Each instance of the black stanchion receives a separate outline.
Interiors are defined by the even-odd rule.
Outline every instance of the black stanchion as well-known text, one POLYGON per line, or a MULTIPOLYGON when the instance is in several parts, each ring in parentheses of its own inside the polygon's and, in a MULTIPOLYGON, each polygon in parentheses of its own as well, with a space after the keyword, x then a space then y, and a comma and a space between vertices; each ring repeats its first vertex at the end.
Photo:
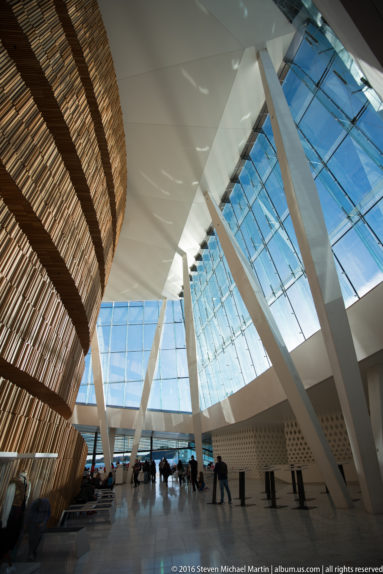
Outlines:
POLYGON ((270 488, 271 502, 271 506, 272 508, 276 508, 276 499, 275 482, 274 471, 271 471, 270 474, 270 488))
POLYGON ((295 472, 296 471, 292 470, 291 471, 292 484, 293 494, 297 494, 297 490, 296 481, 295 472))
POLYGON ((274 471, 270 471, 269 474, 270 497, 271 504, 267 507, 264 508, 277 509, 284 508, 287 506, 283 505, 277 505, 276 502, 276 495, 275 482, 274 471))
POLYGON ((305 491, 304 487, 302 471, 297 469, 298 494, 299 504, 302 508, 305 504, 305 499, 306 501, 305 495, 305 491))
POLYGON ((317 507, 309 507, 305 504, 306 500, 304 485, 303 480, 302 470, 297 470, 296 473, 297 478, 298 494, 299 506, 294 509, 307 510, 317 507))
POLYGON ((245 494, 245 470, 239 470, 239 495, 238 499, 240 500, 240 505, 236 505, 236 506, 247 507, 251 506, 255 506, 255 504, 246 504, 245 500, 248 498, 252 498, 250 497, 246 497, 245 494))
POLYGON ((265 471, 265 490, 266 498, 261 499, 263 500, 270 500, 271 496, 270 483, 270 471, 265 471))
POLYGON ((239 498, 241 502, 240 506, 244 506, 246 505, 245 500, 245 472, 243 471, 239 471, 239 498))
POLYGON ((213 485, 212 494, 212 501, 209 503, 207 504, 217 504, 216 500, 217 488, 217 482, 218 480, 217 473, 214 473, 213 485))
POLYGON ((269 499, 271 498, 270 485, 270 471, 266 471, 265 474, 265 488, 266 498, 269 499))

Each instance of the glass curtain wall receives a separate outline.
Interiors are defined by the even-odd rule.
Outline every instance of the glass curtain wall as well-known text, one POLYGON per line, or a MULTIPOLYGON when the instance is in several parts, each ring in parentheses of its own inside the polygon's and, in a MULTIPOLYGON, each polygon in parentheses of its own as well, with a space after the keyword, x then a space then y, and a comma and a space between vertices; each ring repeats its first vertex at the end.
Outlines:
MULTIPOLYGON (((105 401, 108 406, 139 408, 147 366, 161 307, 161 301, 133 301, 127 302, 102 303, 97 323, 97 329, 104 385, 105 401)), ((191 411, 189 384, 185 345, 185 334, 183 316, 183 301, 168 301, 159 355, 151 391, 148 408, 175 411, 191 411)), ((85 359, 85 369, 77 399, 78 403, 96 404, 90 351, 85 359)))
MULTIPOLYGON (((382 281, 383 275, 383 202, 383 108, 376 95, 355 72, 355 66, 339 43, 333 41, 313 24, 309 23, 283 82, 283 88, 297 126, 318 190, 335 259, 345 304, 349 306, 382 281)), ((289 350, 293 349, 320 328, 286 201, 270 121, 267 115, 264 123, 257 130, 255 143, 237 176, 232 190, 223 207, 223 214, 243 251, 249 260, 289 350)), ((201 406, 205 408, 231 394, 252 380, 269 367, 269 361, 232 278, 217 238, 214 233, 207 239, 196 261, 197 270, 193 277, 192 292, 198 347, 201 406)))
MULTIPOLYGON (((353 303, 383 280, 383 111, 382 104, 340 44, 327 29, 320 29, 311 21, 306 26, 295 54, 288 66, 283 82, 283 89, 290 107, 318 189, 346 306, 353 303)), ((231 185, 231 192, 225 195, 223 214, 253 268, 288 348, 292 350, 320 328, 286 201, 269 118, 263 114, 255 132, 255 141, 231 185)), ((240 389, 270 367, 270 362, 235 285, 216 235, 212 232, 207 237, 196 260, 191 286, 198 352, 201 409, 206 408, 240 389)), ((139 408, 146 368, 161 305, 159 301, 103 304, 97 326, 99 337, 107 405, 139 408)), ((160 353, 148 408, 191 412, 182 301, 171 301, 168 305, 160 353)), ((89 354, 77 401, 85 403, 95 403, 89 354)))

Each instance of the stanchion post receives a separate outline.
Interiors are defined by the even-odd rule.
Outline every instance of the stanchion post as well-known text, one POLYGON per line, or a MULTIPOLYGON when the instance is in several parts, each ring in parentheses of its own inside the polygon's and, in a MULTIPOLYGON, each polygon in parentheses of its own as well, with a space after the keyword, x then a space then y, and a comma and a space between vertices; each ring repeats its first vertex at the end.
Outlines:
POLYGON ((304 509, 305 505, 305 494, 304 485, 303 481, 302 470, 297 470, 297 479, 298 489, 299 507, 304 509))
POLYGON ((274 471, 270 471, 270 490, 271 504, 271 508, 276 508, 276 499, 275 482, 274 471))
POLYGON ((245 471, 239 471, 239 498, 241 502, 240 506, 245 506, 245 471))
POLYGON ((277 505, 276 500, 275 475, 273 470, 270 471, 268 471, 269 483, 269 494, 268 498, 270 499, 270 505, 267 507, 264 508, 274 509, 277 509, 286 508, 286 505, 277 505))
POLYGON ((291 471, 291 475, 292 483, 293 494, 297 494, 297 488, 295 474, 295 470, 292 469, 291 471))
POLYGON ((265 489, 266 497, 269 501, 270 497, 270 471, 265 471, 265 489))

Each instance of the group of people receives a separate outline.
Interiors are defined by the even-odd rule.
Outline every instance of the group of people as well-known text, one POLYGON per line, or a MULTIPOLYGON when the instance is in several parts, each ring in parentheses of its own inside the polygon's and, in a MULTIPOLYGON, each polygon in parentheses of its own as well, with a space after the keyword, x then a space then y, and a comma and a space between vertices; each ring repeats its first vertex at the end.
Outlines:
POLYGON ((150 480, 153 484, 156 480, 156 465, 154 460, 149 461, 145 460, 142 464, 137 458, 133 467, 133 475, 134 487, 138 487, 141 481, 140 478, 140 473, 143 472, 143 482, 146 484, 150 482, 150 480))
MULTIPOLYGON (((193 454, 186 465, 180 458, 177 464, 171 467, 167 459, 163 458, 159 464, 159 469, 160 479, 166 486, 168 483, 168 477, 177 472, 178 481, 180 486, 184 484, 191 484, 193 491, 202 491, 207 489, 203 471, 198 472, 198 463, 193 454)), ((133 478, 134 487, 138 487, 141 481, 145 484, 156 481, 156 464, 154 460, 141 462, 137 458, 133 467, 133 478)), ((216 474, 220 487, 221 498, 219 504, 224 503, 224 493, 226 489, 229 504, 232 500, 228 482, 228 471, 226 463, 223 461, 221 456, 217 456, 217 460, 214 469, 214 474, 216 474)), ((106 479, 102 482, 100 473, 97 473, 86 482, 96 488, 113 488, 114 480, 112 472, 110 472, 106 479)), ((213 464, 209 464, 209 468, 213 468, 213 464)))
MULTIPOLYGON (((180 486, 186 483, 191 484, 193 491, 197 490, 201 492, 207 488, 204 477, 203 471, 198 472, 198 463, 192 454, 192 456, 186 465, 181 460, 172 468, 166 458, 162 459, 159 464, 159 468, 160 480, 167 486, 169 476, 176 472, 180 486)), ((228 483, 228 471, 226 463, 223 461, 221 456, 217 456, 217 461, 214 467, 214 473, 217 477, 220 487, 220 504, 224 504, 224 494, 226 489, 229 505, 232 501, 231 494, 228 483)), ((150 480, 155 483, 156 471, 156 465, 154 461, 146 461, 141 463, 137 458, 133 470, 133 478, 135 487, 140 484, 139 475, 143 470, 143 482, 147 484, 150 480)))
POLYGON ((180 459, 174 469, 177 473, 180 486, 183 484, 187 483, 192 485, 193 491, 199 490, 200 492, 206 488, 203 472, 201 470, 198 475, 198 463, 192 455, 186 466, 184 464, 180 459))
MULTIPOLYGON (((167 459, 163 458, 159 464, 159 468, 160 480, 167 486, 169 477, 176 472, 180 487, 182 484, 191 484, 193 491, 202 491, 207 489, 203 471, 198 472, 198 463, 193 454, 186 465, 180 458, 177 464, 171 467, 167 459)), ((141 481, 145 484, 156 481, 156 464, 154 460, 140 462, 137 458, 133 467, 133 474, 132 479, 135 487, 138 487, 141 481)), ((226 463, 223 461, 221 456, 217 456, 217 460, 215 464, 209 463, 209 467, 213 469, 220 486, 220 504, 224 503, 224 493, 226 489, 229 504, 232 500, 228 482, 228 471, 226 463)), ((114 484, 114 479, 111 471, 106 479, 102 481, 100 473, 91 472, 87 482, 96 488, 113 488, 114 484)))

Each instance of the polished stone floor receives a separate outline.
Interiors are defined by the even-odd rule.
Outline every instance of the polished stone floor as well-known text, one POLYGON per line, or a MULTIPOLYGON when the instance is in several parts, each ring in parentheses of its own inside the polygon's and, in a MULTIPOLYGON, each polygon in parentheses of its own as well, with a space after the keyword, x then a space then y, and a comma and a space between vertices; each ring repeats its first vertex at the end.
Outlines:
MULTIPOLYGON (((372 571, 383 572, 383 516, 369 515, 363 509, 361 501, 357 501, 352 510, 338 510, 333 507, 329 496, 323 493, 323 485, 306 485, 307 505, 315 507, 309 510, 299 510, 290 485, 277 482, 278 505, 287 505, 283 508, 269 509, 264 498, 262 481, 247 479, 246 484, 246 507, 241 507, 238 498, 238 480, 230 479, 234 504, 210 505, 212 489, 194 493, 190 487, 181 487, 170 479, 168 487, 161 483, 142 485, 135 489, 127 485, 116 486, 117 509, 114 524, 99 523, 87 526, 91 550, 77 560, 67 554, 45 554, 39 556, 41 574, 103 574, 142 573, 146 574, 180 572, 266 572, 275 573, 299 571, 298 567, 319 567, 310 570, 321 574, 355 572, 354 566, 377 566, 382 568, 372 571), (284 570, 278 566, 291 566, 295 569, 284 570), (342 571, 338 566, 348 566, 342 571)), ((351 486, 352 497, 358 497, 358 487, 351 486)))

